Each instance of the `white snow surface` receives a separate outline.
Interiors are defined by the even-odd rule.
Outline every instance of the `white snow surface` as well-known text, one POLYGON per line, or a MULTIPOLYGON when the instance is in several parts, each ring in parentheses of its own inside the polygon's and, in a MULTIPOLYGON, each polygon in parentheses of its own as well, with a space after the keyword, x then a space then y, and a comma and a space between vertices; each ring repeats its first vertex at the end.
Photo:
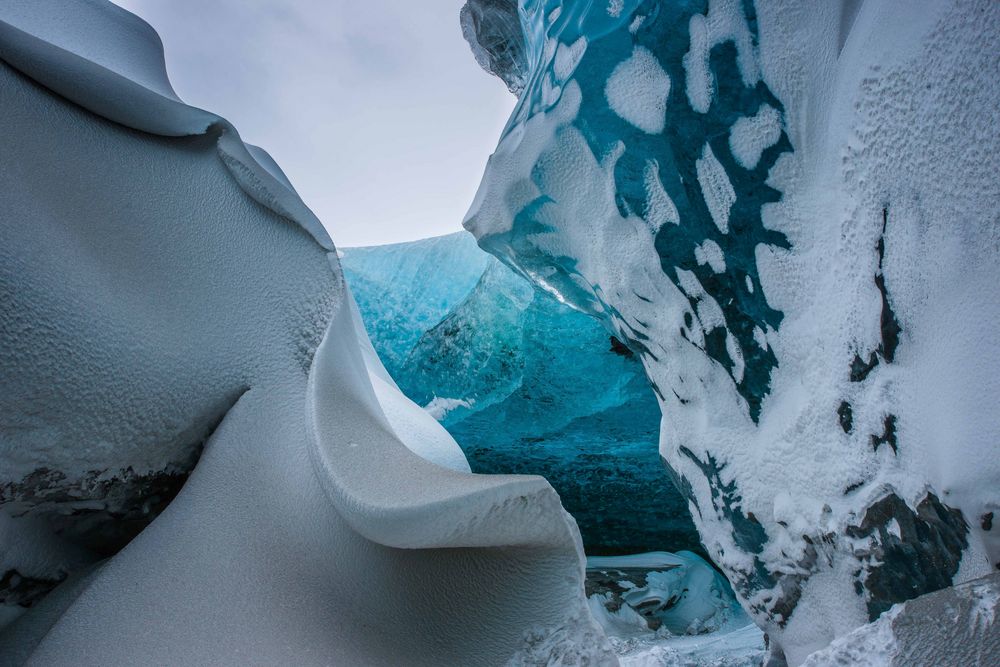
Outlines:
POLYGON ((865 625, 851 633, 835 640, 828 647, 809 656, 802 667, 832 667, 838 665, 854 667, 890 667, 900 651, 892 629, 892 623, 899 611, 897 607, 877 618, 875 622, 865 625))
POLYGON ((937 591, 894 606, 875 621, 833 641, 829 646, 809 656, 803 667, 886 667, 993 666, 1000 651, 1000 627, 994 623, 1000 607, 1000 574, 995 573, 967 583, 937 591))
POLYGON ((6 484, 42 467, 59 472, 70 487, 94 470, 112 481, 125 467, 143 473, 164 470, 208 438, 196 467, 175 501, 126 547, 97 568, 86 565, 66 546, 51 550, 52 536, 27 514, 0 522, 4 565, 70 570, 71 578, 0 633, 3 655, 35 664, 496 664, 528 654, 542 662, 614 664, 614 654, 583 599, 583 554, 576 527, 550 486, 539 477, 471 475, 450 437, 425 412, 402 397, 371 352, 326 233, 263 151, 245 145, 227 121, 179 101, 166 78, 159 39, 148 25, 104 0, 16 0, 0 5, 0 155, 0 234, 0 470, 6 484), (39 553, 61 562, 40 562, 39 553))
POLYGON ((435 396, 423 409, 436 420, 441 422, 447 414, 458 408, 472 408, 475 404, 474 400, 459 399, 439 397, 435 396))
MULTIPOLYGON (((647 133, 654 134, 662 132, 666 124, 666 103, 670 90, 670 79, 655 56, 647 48, 636 46, 631 57, 617 65, 606 84, 605 94, 612 110, 623 119, 647 133)), ((558 53, 556 64, 558 68, 558 53)))
POLYGON ((715 81, 709 66, 709 59, 712 48, 721 43, 731 40, 736 46, 738 53, 738 62, 743 80, 748 84, 760 80, 755 50, 750 31, 743 16, 738 0, 709 0, 709 12, 705 15, 695 14, 691 17, 689 26, 690 48, 683 60, 686 76, 686 93, 693 108, 703 114, 709 110, 714 95, 715 81))
POLYGON ((740 117, 734 124, 730 132, 729 142, 732 153, 741 166, 749 170, 756 168, 763 151, 779 141, 782 130, 782 126, 780 112, 769 105, 764 104, 753 117, 740 117))
POLYGON ((622 667, 760 667, 763 663, 766 653, 764 646, 763 632, 751 623, 739 628, 698 636, 637 638, 621 638, 611 635, 610 640, 622 667))
POLYGON ((728 233, 730 210, 736 200, 736 194, 725 170, 714 154, 710 146, 706 143, 703 148, 702 155, 696 164, 698 181, 712 218, 719 230, 723 233, 728 233))

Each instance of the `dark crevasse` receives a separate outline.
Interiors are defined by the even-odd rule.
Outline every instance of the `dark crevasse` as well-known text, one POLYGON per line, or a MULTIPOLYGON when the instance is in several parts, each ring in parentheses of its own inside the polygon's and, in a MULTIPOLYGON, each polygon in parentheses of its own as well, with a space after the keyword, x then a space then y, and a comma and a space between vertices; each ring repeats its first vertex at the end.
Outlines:
POLYGON ((514 439, 497 432, 493 420, 486 415, 472 417, 449 428, 466 453, 474 472, 539 474, 545 477, 560 494, 564 507, 576 518, 588 555, 608 555, 683 549, 702 552, 686 503, 669 482, 656 450, 658 419, 636 418, 630 406, 622 406, 577 419, 559 431, 514 439))
POLYGON ((578 524, 589 554, 619 554, 658 550, 702 550, 685 500, 675 488, 658 454, 659 409, 637 358, 594 319, 574 310, 528 284, 496 260, 481 264, 470 235, 464 233, 387 248, 344 249, 342 263, 377 352, 385 359, 397 360, 394 376, 402 391, 437 417, 462 447, 474 472, 540 474, 551 483, 578 524), (429 318, 423 301, 439 289, 452 297, 429 318), (434 253, 436 270, 422 256, 434 253), (400 313, 420 315, 410 320, 400 313))

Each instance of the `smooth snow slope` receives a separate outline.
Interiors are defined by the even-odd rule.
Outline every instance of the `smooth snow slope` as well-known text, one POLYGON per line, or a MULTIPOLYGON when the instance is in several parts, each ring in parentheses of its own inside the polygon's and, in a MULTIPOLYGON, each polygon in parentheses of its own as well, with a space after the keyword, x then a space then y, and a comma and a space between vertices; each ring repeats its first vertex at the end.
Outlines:
POLYGON ((607 323, 641 358, 663 409, 660 451, 692 503, 702 540, 751 613, 792 665, 901 601, 981 575, 1000 563, 1000 543, 994 515, 1000 508, 1000 350, 994 333, 1000 317, 998 207, 1000 188, 1000 4, 986 0, 880 0, 804 3, 794 0, 616 0, 612 2, 520 1, 519 16, 495 11, 468 36, 478 60, 519 22, 525 45, 506 52, 526 54, 526 82, 465 222, 482 246, 543 288, 607 323))
POLYGON ((427 415, 421 423, 371 352, 328 237, 264 152, 244 146, 230 124, 175 98, 164 73, 160 41, 147 24, 101 0, 25 0, 0 6, 0 235, 0 511, 3 515, 0 555, 11 595, 40 594, 68 572, 71 578, 0 633, 2 661, 17 664, 499 664, 509 660, 615 662, 583 599, 583 557, 576 528, 546 481, 536 477, 470 475, 454 442, 427 415), (99 562, 150 520, 190 471, 190 476, 173 502, 120 551, 99 562), (413 454, 408 445, 455 469, 443 468, 413 454))

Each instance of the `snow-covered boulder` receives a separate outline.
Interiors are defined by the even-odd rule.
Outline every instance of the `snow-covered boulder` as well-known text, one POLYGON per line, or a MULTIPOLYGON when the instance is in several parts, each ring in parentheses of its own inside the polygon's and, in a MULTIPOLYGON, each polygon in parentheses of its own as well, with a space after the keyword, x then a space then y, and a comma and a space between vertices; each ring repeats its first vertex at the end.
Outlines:
MULTIPOLYGON (((727 575, 744 605, 792 664, 900 602, 987 573, 1000 561, 1000 543, 991 518, 1000 506, 1000 412, 1000 349, 993 334, 1000 315, 997 215, 1000 198, 1000 5, 990 0, 826 2, 708 0, 682 3, 657 0, 560 1, 521 0, 518 11, 528 68, 524 86, 465 222, 483 247, 538 285, 599 319, 641 359, 663 410, 660 451, 690 502, 705 546, 727 575)), ((517 34, 516 28, 491 25, 482 34, 517 34)))
POLYGON ((1000 572, 925 595, 893 607, 876 620, 834 641, 830 646, 809 656, 802 667, 924 667, 994 665, 1000 655, 1000 624, 996 621, 1000 610, 1000 572))
POLYGON ((159 38, 147 24, 104 0, 11 0, 0 5, 0 440, 0 592, 9 624, 0 634, 0 662, 43 664, 499 664, 510 661, 614 662, 603 634, 589 615, 583 593, 584 560, 577 530, 549 485, 539 477, 470 475, 460 450, 433 418, 402 397, 367 342, 329 237, 264 151, 245 144, 228 121, 178 100, 166 77, 159 38))

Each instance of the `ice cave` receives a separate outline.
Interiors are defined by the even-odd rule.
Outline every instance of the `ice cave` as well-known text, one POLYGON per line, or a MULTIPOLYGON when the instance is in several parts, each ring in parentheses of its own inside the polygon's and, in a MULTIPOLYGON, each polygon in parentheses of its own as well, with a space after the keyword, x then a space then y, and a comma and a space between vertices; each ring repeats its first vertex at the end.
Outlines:
POLYGON ((1000 2, 984 0, 440 0, 432 3, 204 0, 202 17, 163 4, 193 33, 171 41, 176 25, 143 20, 134 0, 2 0, 0 29, 0 665, 330 665, 724 667, 994 667, 1000 660, 1000 429, 1000 2), (458 139, 482 108, 461 108, 438 76, 474 76, 514 105, 466 200, 443 234, 413 235, 422 201, 469 171, 458 139), (220 114, 185 101, 177 91, 193 77, 232 96, 235 112, 282 138, 274 158, 220 114), (419 49, 438 50, 460 45, 456 71, 421 65, 419 49), (401 240, 350 244, 353 222, 401 240), (410 100, 391 98, 390 78, 408 81, 410 100), (274 94, 273 80, 299 83, 298 94, 274 94), (374 142, 359 156, 352 134, 374 142), (393 221, 390 204, 415 220, 393 221), (332 197, 357 208, 326 209, 332 197), (234 69, 219 79, 215 58, 234 69))

